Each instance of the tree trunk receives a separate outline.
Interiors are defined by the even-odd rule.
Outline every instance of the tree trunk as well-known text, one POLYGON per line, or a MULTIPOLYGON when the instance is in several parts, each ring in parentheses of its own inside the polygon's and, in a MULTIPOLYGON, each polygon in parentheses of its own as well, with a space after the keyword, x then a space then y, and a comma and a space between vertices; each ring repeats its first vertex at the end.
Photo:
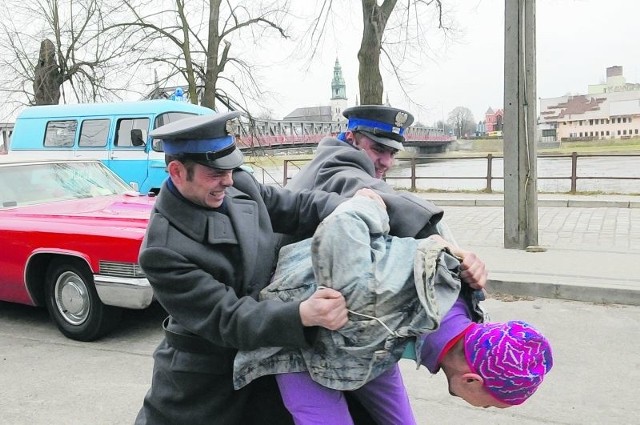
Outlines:
POLYGON ((217 78, 222 69, 218 66, 220 41, 219 30, 219 26, 220 6, 221 0, 210 0, 209 26, 206 66, 203 97, 202 100, 202 106, 214 109, 216 99, 215 95, 217 78))
POLYGON ((183 41, 182 50, 184 54, 185 66, 184 74, 187 81, 189 98, 192 103, 197 105, 199 102, 197 90, 197 80, 194 69, 190 46, 190 31, 189 24, 187 20, 184 8, 184 0, 176 0, 177 13, 181 21, 181 25, 183 37, 183 41))
POLYGON ((398 0, 386 0, 379 7, 376 0, 362 0, 363 19, 364 25, 363 36, 360 49, 358 53, 359 67, 359 71, 358 75, 361 104, 374 104, 381 105, 383 96, 383 83, 380 71, 380 58, 383 33, 390 14, 398 0))
POLYGON ((38 62, 34 71, 34 93, 35 105, 54 105, 59 103, 60 95, 60 88, 62 84, 63 78, 56 60, 54 44, 50 40, 46 39, 41 42, 38 62))

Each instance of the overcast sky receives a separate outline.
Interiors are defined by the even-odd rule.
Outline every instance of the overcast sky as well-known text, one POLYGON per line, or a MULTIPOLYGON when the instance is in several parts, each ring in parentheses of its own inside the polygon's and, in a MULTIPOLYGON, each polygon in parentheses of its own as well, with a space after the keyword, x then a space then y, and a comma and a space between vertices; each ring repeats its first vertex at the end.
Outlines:
MULTIPOLYGON (((487 108, 503 108, 504 0, 443 0, 460 33, 452 40, 443 40, 436 31, 430 37, 428 58, 421 58, 419 65, 420 71, 413 76, 411 91, 414 104, 408 101, 391 76, 385 76, 385 89, 393 106, 408 108, 422 123, 431 124, 445 116, 456 106, 469 107, 476 121, 483 119, 487 108)), ((542 98, 587 93, 587 85, 605 82, 606 68, 615 65, 622 65, 627 82, 640 82, 640 43, 638 18, 640 14, 640 2, 628 0, 537 0, 537 95, 542 98)), ((329 36, 310 68, 302 58, 308 55, 300 50, 292 57, 287 54, 295 44, 296 33, 285 49, 279 42, 277 50, 264 49, 264 54, 280 63, 263 71, 264 88, 274 93, 267 100, 273 118, 281 118, 297 107, 328 105, 334 60, 337 56, 342 66, 350 105, 355 104, 357 92, 357 55, 361 34, 361 15, 355 8, 352 20, 347 17, 332 33, 338 34, 334 40, 329 36)))

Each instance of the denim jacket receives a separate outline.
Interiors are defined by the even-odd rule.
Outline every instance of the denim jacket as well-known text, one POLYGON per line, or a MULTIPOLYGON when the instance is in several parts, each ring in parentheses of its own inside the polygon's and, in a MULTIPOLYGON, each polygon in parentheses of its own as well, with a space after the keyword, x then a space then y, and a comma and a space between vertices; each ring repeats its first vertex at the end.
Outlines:
POLYGON ((307 298, 320 287, 330 287, 342 292, 350 312, 348 324, 336 331, 319 328, 313 345, 307 349, 297 349, 274 347, 238 352, 234 364, 234 386, 239 389, 258 377, 269 374, 308 371, 313 380, 329 388, 340 390, 354 390, 380 375, 400 359, 409 339, 437 329, 441 319, 459 296, 461 285, 458 275, 459 263, 440 242, 429 239, 400 238, 389 236, 389 219, 386 211, 371 199, 357 196, 343 203, 320 224, 313 237, 281 248, 278 265, 270 285, 261 292, 261 299, 279 299, 285 302, 307 298))

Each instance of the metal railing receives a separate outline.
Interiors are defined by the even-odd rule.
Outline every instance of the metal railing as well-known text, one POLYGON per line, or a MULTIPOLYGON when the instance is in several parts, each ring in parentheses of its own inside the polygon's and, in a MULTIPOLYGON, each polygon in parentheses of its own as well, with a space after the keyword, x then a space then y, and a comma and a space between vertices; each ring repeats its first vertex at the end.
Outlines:
MULTIPOLYGON (((410 190, 417 191, 419 180, 436 180, 440 179, 453 180, 484 180, 486 184, 483 190, 488 193, 493 192, 493 182, 497 180, 504 180, 503 176, 495 175, 492 162, 496 159, 503 159, 502 155, 486 154, 488 155, 474 155, 445 156, 433 155, 419 156, 403 159, 398 159, 398 162, 409 162, 410 176, 387 176, 384 180, 410 180, 410 190), (450 160, 456 159, 486 159, 486 171, 484 175, 467 176, 437 175, 418 175, 417 166, 427 161, 450 160)), ((538 156, 539 159, 546 158, 563 158, 571 160, 570 174, 559 176, 537 176, 538 180, 570 180, 570 193, 575 194, 577 190, 577 184, 579 180, 634 180, 640 182, 640 176, 608 176, 578 175, 578 162, 580 158, 613 157, 640 157, 640 154, 580 154, 573 152, 569 154, 543 154, 538 156)), ((289 173, 290 166, 300 169, 308 160, 284 160, 283 167, 283 178, 282 185, 284 186, 290 178, 289 173)))

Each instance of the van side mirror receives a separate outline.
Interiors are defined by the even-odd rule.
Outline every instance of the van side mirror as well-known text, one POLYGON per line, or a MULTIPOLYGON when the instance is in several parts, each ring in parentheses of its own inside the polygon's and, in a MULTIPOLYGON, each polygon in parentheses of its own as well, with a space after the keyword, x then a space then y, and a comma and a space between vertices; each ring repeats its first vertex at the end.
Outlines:
POLYGON ((163 151, 163 144, 162 139, 153 139, 152 142, 152 148, 154 151, 161 152, 163 151))
POLYGON ((142 131, 141 129, 132 129, 130 134, 131 136, 131 141, 132 145, 137 147, 140 146, 144 146, 145 142, 143 138, 142 131))

